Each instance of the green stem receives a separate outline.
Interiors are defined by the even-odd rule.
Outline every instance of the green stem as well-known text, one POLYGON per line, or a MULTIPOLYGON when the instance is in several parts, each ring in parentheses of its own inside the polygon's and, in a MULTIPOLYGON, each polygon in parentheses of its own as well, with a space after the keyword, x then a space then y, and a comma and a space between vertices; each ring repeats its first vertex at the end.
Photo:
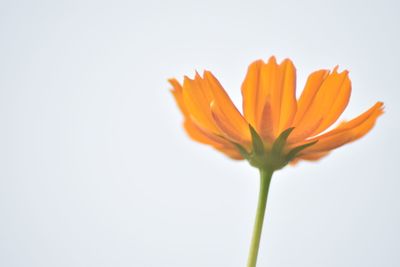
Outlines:
POLYGON ((247 267, 256 267, 257 258, 259 247, 263 224, 268 195, 269 188, 273 171, 268 170, 264 169, 260 169, 260 187, 259 194, 257 211, 253 230, 253 234, 250 249, 248 258, 247 267))

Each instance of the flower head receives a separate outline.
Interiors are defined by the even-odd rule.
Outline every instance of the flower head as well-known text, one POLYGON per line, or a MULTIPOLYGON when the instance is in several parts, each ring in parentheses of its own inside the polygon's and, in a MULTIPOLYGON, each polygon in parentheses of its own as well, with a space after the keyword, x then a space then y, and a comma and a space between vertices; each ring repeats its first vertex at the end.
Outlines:
POLYGON ((338 72, 337 67, 332 70, 320 70, 310 73, 300 98, 296 100, 296 70, 291 60, 287 59, 278 64, 274 56, 266 63, 261 60, 253 62, 249 67, 241 89, 243 98, 243 113, 239 112, 217 79, 209 71, 205 71, 201 77, 197 72, 193 80, 185 76, 182 85, 175 78, 169 81, 173 87, 172 92, 178 105, 184 116, 184 127, 189 136, 196 141, 209 145, 222 152, 233 159, 246 159, 253 165, 260 168, 280 169, 288 163, 294 163, 300 160, 317 160, 327 155, 330 151, 343 145, 359 139, 371 130, 377 119, 383 112, 383 102, 378 102, 369 109, 354 119, 342 122, 334 130, 326 131, 330 126, 336 122, 347 106, 351 92, 351 82, 348 76, 348 71, 338 72))

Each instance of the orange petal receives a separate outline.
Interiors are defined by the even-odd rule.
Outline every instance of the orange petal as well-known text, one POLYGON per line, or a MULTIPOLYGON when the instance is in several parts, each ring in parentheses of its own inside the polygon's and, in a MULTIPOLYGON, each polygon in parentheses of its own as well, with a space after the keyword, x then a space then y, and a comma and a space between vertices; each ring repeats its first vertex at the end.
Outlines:
POLYGON ((207 71, 204 78, 200 77, 197 72, 194 80, 185 77, 183 87, 174 79, 169 80, 173 87, 172 92, 178 105, 182 112, 185 118, 184 127, 188 135, 193 139, 198 142, 210 145, 234 159, 242 159, 240 154, 228 139, 233 140, 247 146, 243 140, 246 139, 250 140, 250 135, 248 125, 240 113, 235 107, 215 77, 207 71), (211 112, 211 103, 217 103, 218 100, 219 105, 215 116, 211 112), (218 128, 215 122, 218 118, 222 118, 218 128), (217 117, 214 120, 213 116, 217 117))
POLYGON ((279 66, 276 62, 275 57, 271 57, 266 65, 264 63, 261 69, 260 80, 260 88, 258 96, 259 99, 257 108, 259 116, 261 115, 263 111, 268 100, 270 100, 271 110, 271 117, 272 121, 261 120, 261 117, 258 117, 257 124, 259 131, 265 131, 265 128, 271 129, 271 133, 266 134, 269 136, 275 136, 278 131, 279 123, 281 100, 281 83, 282 85, 281 73, 279 69, 279 66))
POLYGON ((326 78, 328 76, 329 72, 328 70, 319 70, 309 75, 307 82, 298 102, 298 107, 293 124, 293 126, 297 126, 300 121, 301 121, 313 102, 314 99, 319 89, 323 82, 326 78))
POLYGON ((242 85, 243 105, 244 116, 249 123, 255 128, 257 132, 266 132, 266 129, 271 132, 264 134, 268 136, 273 136, 274 122, 272 119, 279 114, 279 113, 276 107, 274 112, 271 110, 273 109, 272 104, 276 99, 280 99, 280 91, 271 89, 274 88, 280 87, 280 78, 277 77, 278 71, 278 66, 276 62, 275 57, 271 57, 266 65, 262 60, 256 61, 249 66, 248 72, 242 85), (267 103, 269 103, 270 115, 267 120, 263 116, 267 103))
POLYGON ((222 152, 226 155, 232 159, 239 160, 243 160, 243 158, 239 152, 238 152, 236 148, 232 147, 214 147, 218 150, 222 152))
POLYGON ((320 136, 321 137, 329 136, 348 130, 352 130, 350 129, 355 128, 358 126, 362 124, 372 116, 376 115, 377 114, 381 115, 383 111, 383 102, 377 102, 369 109, 368 110, 357 117, 347 122, 343 122, 337 127, 331 131, 328 132, 320 136))
POLYGON ((243 158, 233 145, 226 140, 217 136, 214 136, 207 133, 200 128, 194 123, 190 119, 184 121, 184 127, 186 131, 190 138, 201 143, 209 145, 222 152, 228 156, 234 159, 243 159, 243 158))
POLYGON ((211 134, 202 129, 198 126, 191 120, 187 118, 184 122, 184 128, 189 136, 190 137, 194 140, 204 144, 206 144, 214 146, 221 145, 225 145, 226 141, 211 134))
POLYGON ((275 57, 271 57, 267 64, 260 60, 253 63, 248 67, 248 72, 242 85, 243 105, 244 115, 246 119, 259 133, 263 133, 264 137, 269 136, 275 137, 291 125, 296 113, 297 105, 295 94, 296 71, 292 62, 288 59, 284 60, 281 64, 277 64, 275 57), (265 118, 265 110, 269 110, 268 116, 265 118))
POLYGON ((205 70, 204 75, 204 79, 207 83, 213 94, 213 102, 214 109, 212 109, 212 114, 215 122, 217 123, 218 118, 223 119, 223 124, 228 126, 234 133, 243 143, 251 140, 248 123, 237 109, 221 85, 217 79, 213 76, 211 72, 205 70))
POLYGON ((292 165, 296 165, 299 161, 303 160, 310 161, 317 161, 326 156, 330 153, 329 151, 327 152, 314 153, 303 155, 301 155, 297 157, 292 161, 289 163, 292 165))
POLYGON ((313 133, 317 134, 323 131, 333 124, 339 117, 343 112, 347 106, 350 98, 351 90, 351 82, 347 75, 340 88, 335 101, 329 110, 323 118, 323 120, 321 124, 317 130, 313 133))
POLYGON ((225 136, 232 141, 244 145, 242 146, 248 147, 249 144, 251 139, 248 137, 244 137, 239 129, 235 127, 233 123, 231 123, 230 119, 214 101, 211 105, 211 112, 215 123, 219 129, 224 135, 225 136))
POLYGON ((273 131, 272 126, 273 128, 272 121, 272 113, 271 102, 268 98, 265 104, 264 109, 263 111, 262 111, 260 124, 265 126, 260 129, 259 134, 267 143, 272 143, 274 140, 273 131))
POLYGON ((288 143, 291 144, 301 142, 306 139, 319 127, 322 122, 322 119, 318 120, 320 121, 315 122, 315 124, 314 125, 310 125, 307 129, 295 128, 289 136, 288 139, 288 143))
POLYGON ((329 150, 328 152, 324 152, 316 153, 301 155, 300 154, 299 159, 310 161, 315 161, 319 160, 323 157, 327 156, 330 152, 329 150))
POLYGON ((279 135, 283 131, 290 127, 294 118, 297 109, 296 90, 296 70, 292 62, 287 58, 281 65, 280 67, 282 74, 283 83, 282 84, 280 110, 279 114, 280 114, 278 131, 274 134, 279 135))
POLYGON ((169 83, 173 86, 173 89, 171 89, 171 93, 172 93, 179 108, 185 117, 189 116, 188 115, 188 113, 184 104, 183 98, 182 91, 183 90, 181 84, 175 79, 168 79, 169 83))
POLYGON ((177 104, 179 107, 185 118, 183 125, 188 135, 193 139, 198 142, 215 146, 218 145, 226 145, 227 141, 211 133, 208 133, 207 130, 202 129, 201 127, 195 124, 191 118, 190 114, 188 113, 187 109, 183 100, 183 89, 179 82, 175 79, 170 79, 169 81, 173 88, 171 91, 175 99, 177 104))
POLYGON ((185 118, 184 123, 184 127, 189 136, 193 139, 198 142, 215 146, 220 145, 226 145, 228 142, 220 137, 212 133, 208 133, 207 130, 202 129, 201 127, 196 125, 192 120, 190 115, 187 111, 183 99, 182 91, 183 89, 179 82, 175 79, 170 79, 169 81, 173 88, 171 91, 177 103, 185 118))
MULTIPOLYGON (((301 132, 305 131, 314 125, 319 121, 322 120, 322 121, 318 128, 310 134, 316 135, 324 130, 334 123, 347 106, 349 100, 351 89, 350 82, 347 71, 343 71, 342 73, 337 73, 336 67, 333 72, 326 77, 317 91, 315 92, 317 85, 310 90, 310 96, 315 95, 312 97, 305 97, 307 103, 311 102, 306 110, 302 106, 301 111, 304 115, 299 115, 295 119, 295 127, 297 128, 296 132, 301 132)), ((323 72, 320 72, 318 78, 322 78, 323 72)), ((314 84, 317 84, 322 80, 315 78, 317 82, 314 84)))
POLYGON ((243 112, 244 116, 249 123, 255 128, 259 130, 256 125, 257 115, 260 114, 258 108, 258 103, 260 100, 258 96, 260 88, 260 75, 261 69, 264 64, 263 60, 259 60, 252 63, 249 67, 245 78, 242 84, 241 89, 243 100, 243 112))
POLYGON ((198 80, 192 80, 185 76, 183 86, 183 97, 184 105, 188 113, 193 120, 200 126, 208 131, 218 133, 218 129, 215 125, 212 118, 210 108, 210 104, 212 100, 210 97, 210 88, 204 88, 198 80))
POLYGON ((309 148, 304 151, 305 154, 308 154, 312 152, 320 152, 332 150, 352 141, 353 137, 351 132, 344 132, 336 135, 325 137, 320 139, 317 143, 313 145, 309 148))
POLYGON ((322 152, 331 150, 338 147, 350 142, 354 141, 362 137, 370 131, 373 127, 376 122, 377 118, 383 113, 383 102, 378 102, 367 111, 362 114, 349 122, 345 122, 340 125, 336 128, 329 132, 320 136, 314 137, 306 142, 310 142, 314 140, 319 140, 316 144, 304 150, 304 153, 318 152, 322 152))

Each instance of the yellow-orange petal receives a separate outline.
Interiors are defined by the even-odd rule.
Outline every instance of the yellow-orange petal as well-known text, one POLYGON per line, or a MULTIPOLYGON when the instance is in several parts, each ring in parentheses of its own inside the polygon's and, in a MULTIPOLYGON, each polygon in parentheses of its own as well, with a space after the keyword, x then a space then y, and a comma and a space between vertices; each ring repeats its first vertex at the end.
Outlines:
POLYGON ((266 64, 260 60, 254 62, 249 66, 247 74, 242 85, 243 105, 244 116, 249 123, 263 136, 271 137, 277 137, 280 133, 291 125, 296 113, 297 107, 297 103, 295 94, 296 72, 294 65, 289 59, 284 60, 281 64, 277 64, 275 57, 271 57, 266 64), (265 112, 268 108, 269 111, 266 117, 265 112))
POLYGON ((171 93, 172 93, 177 104, 184 117, 188 117, 188 113, 184 104, 183 98, 182 91, 183 90, 181 84, 175 79, 169 79, 168 81, 172 86, 171 93))
POLYGON ((303 160, 310 161, 317 161, 326 156, 329 155, 330 151, 326 151, 328 152, 313 153, 302 155, 300 155, 294 159, 294 160, 290 162, 290 165, 296 165, 299 161, 303 160))
POLYGON ((209 145, 230 157, 238 160, 244 158, 240 154, 230 142, 222 138, 206 132, 197 126, 194 122, 187 118, 184 123, 184 128, 190 138, 198 142, 209 145))
POLYGON ((223 124, 228 124, 232 130, 242 141, 247 142, 251 140, 248 123, 241 114, 235 106, 219 82, 209 71, 204 71, 204 79, 211 90, 213 94, 213 99, 212 106, 214 106, 214 110, 212 107, 212 114, 215 121, 219 118, 224 119, 223 124))
POLYGON ((330 136, 334 134, 337 134, 341 132, 355 128, 363 123, 367 120, 372 116, 377 115, 381 115, 383 111, 383 106, 384 106, 383 102, 378 101, 369 109, 360 115, 353 119, 347 122, 342 122, 339 126, 332 130, 320 136, 321 137, 330 136))
POLYGON ((347 75, 346 76, 337 94, 336 100, 332 103, 332 105, 329 110, 327 110, 326 114, 323 118, 323 120, 319 127, 314 131, 314 135, 322 132, 330 126, 335 122, 336 122, 339 117, 343 112, 347 106, 348 105, 351 93, 351 82, 347 75))
POLYGON ((202 129, 193 122, 190 115, 187 111, 183 99, 183 89, 179 82, 175 79, 170 79, 169 81, 173 88, 171 91, 174 97, 176 102, 182 113, 185 118, 183 125, 186 132, 190 138, 198 142, 209 145, 223 153, 232 159, 239 160, 244 158, 240 154, 230 142, 214 134, 202 129))
POLYGON ((313 102, 314 99, 319 89, 323 82, 326 78, 328 76, 329 72, 328 70, 320 70, 310 74, 307 80, 306 84, 298 102, 298 107, 293 124, 293 126, 297 126, 300 121, 301 121, 313 102))
POLYGON ((223 145, 225 144, 223 140, 219 140, 216 136, 215 138, 211 133, 208 133, 196 125, 192 120, 188 119, 187 118, 184 122, 184 128, 189 136, 191 138, 194 140, 204 144, 213 145, 211 146, 223 145))
POLYGON ((182 91, 183 89, 179 82, 175 79, 170 79, 169 81, 173 88, 171 91, 176 101, 179 108, 184 116, 184 128, 189 136, 196 141, 214 146, 226 146, 229 142, 222 138, 206 130, 195 124, 191 118, 190 114, 187 112, 183 98, 182 91))
POLYGON ((243 158, 241 154, 240 154, 236 148, 232 147, 214 147, 218 150, 222 152, 226 155, 232 159, 237 160, 243 160, 243 158))
POLYGON ((331 152, 329 151, 325 151, 327 152, 314 153, 301 155, 300 154, 299 159, 304 160, 311 161, 315 161, 319 160, 324 157, 328 155, 331 152))
POLYGON ((250 142, 250 138, 248 137, 243 136, 241 131, 237 128, 235 126, 230 120, 230 119, 221 109, 214 101, 212 104, 211 102, 211 112, 215 123, 224 136, 230 140, 236 143, 242 144, 243 146, 247 147, 250 142))
POLYGON ((267 98, 264 108, 261 114, 261 119, 260 124, 264 126, 259 130, 259 134, 265 142, 270 143, 274 141, 273 129, 272 120, 273 122, 272 115, 272 111, 271 102, 269 98, 267 98))
POLYGON ((383 103, 378 101, 375 105, 365 112, 351 121, 343 123, 336 128, 331 131, 319 136, 313 138, 307 141, 319 140, 317 143, 304 150, 304 154, 309 154, 315 152, 322 152, 331 150, 350 142, 354 141, 362 137, 370 131, 375 124, 377 119, 383 112, 383 103))
POLYGON ((251 63, 249 67, 245 78, 242 84, 241 89, 243 101, 243 114, 246 119, 255 129, 259 130, 256 124, 257 116, 259 113, 258 107, 258 103, 260 100, 258 96, 258 93, 260 89, 260 75, 261 69, 264 63, 262 60, 258 60, 252 63, 251 63))
POLYGON ((218 133, 218 129, 215 125, 212 118, 210 108, 210 104, 212 100, 209 95, 210 95, 209 88, 203 88, 197 80, 192 80, 185 76, 183 86, 183 97, 184 105, 188 113, 193 120, 199 125, 203 128, 209 130, 207 131, 218 133))
POLYGON ((275 57, 271 57, 267 64, 263 64, 260 75, 260 87, 258 93, 258 102, 257 108, 258 116, 256 121, 257 125, 257 130, 265 132, 265 128, 271 129, 271 132, 266 134, 268 136, 275 136, 278 131, 280 114, 281 98, 282 93, 281 89, 282 81, 282 77, 280 67, 277 63, 275 57), (271 117, 272 121, 266 121, 265 119, 261 119, 260 115, 261 115, 268 101, 270 101, 271 117))
POLYGON ((296 70, 291 60, 287 59, 283 61, 280 67, 282 78, 282 90, 280 102, 280 115, 277 130, 274 135, 279 135, 283 131, 290 127, 295 116, 297 110, 296 89, 296 70))
POLYGON ((304 113, 301 119, 297 121, 295 126, 298 132, 306 131, 308 129, 322 119, 320 126, 310 135, 315 135, 321 132, 333 124, 344 110, 349 100, 351 89, 350 82, 348 76, 348 72, 344 71, 340 73, 337 72, 337 68, 335 68, 333 72, 326 77, 315 94, 309 107, 304 113))
POLYGON ((322 118, 318 121, 316 121, 314 125, 310 125, 309 127, 305 129, 297 128, 295 127, 291 134, 289 135, 288 139, 288 143, 291 144, 301 142, 304 140, 305 140, 319 127, 322 122, 322 118))
POLYGON ((322 152, 332 150, 352 141, 353 137, 351 132, 344 132, 336 135, 325 137, 318 140, 318 142, 307 149, 305 149, 304 154, 309 154, 315 152, 322 152))

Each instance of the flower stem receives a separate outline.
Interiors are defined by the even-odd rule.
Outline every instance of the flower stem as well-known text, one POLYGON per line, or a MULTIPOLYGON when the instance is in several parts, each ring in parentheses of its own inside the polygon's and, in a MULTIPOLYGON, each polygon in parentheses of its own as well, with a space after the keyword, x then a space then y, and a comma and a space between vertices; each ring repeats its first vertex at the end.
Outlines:
POLYGON ((260 169, 260 188, 259 193, 258 204, 255 221, 253 230, 253 234, 250 249, 248 258, 247 267, 256 267, 257 258, 259 247, 263 224, 268 195, 270 183, 272 177, 273 171, 268 170, 264 169, 260 169))

